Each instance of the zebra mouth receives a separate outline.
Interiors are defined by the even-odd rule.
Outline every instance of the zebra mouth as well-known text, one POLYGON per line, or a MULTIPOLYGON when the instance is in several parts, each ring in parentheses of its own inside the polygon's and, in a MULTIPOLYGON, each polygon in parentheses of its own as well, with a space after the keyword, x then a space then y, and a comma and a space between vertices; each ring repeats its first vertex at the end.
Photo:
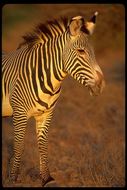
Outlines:
POLYGON ((99 85, 91 85, 93 86, 89 85, 85 85, 87 86, 91 96, 97 96, 102 93, 103 90, 105 86, 105 82, 103 79, 99 85))
POLYGON ((88 89, 91 96, 98 96, 101 92, 99 87, 97 85, 96 87, 92 87, 88 86, 88 89))

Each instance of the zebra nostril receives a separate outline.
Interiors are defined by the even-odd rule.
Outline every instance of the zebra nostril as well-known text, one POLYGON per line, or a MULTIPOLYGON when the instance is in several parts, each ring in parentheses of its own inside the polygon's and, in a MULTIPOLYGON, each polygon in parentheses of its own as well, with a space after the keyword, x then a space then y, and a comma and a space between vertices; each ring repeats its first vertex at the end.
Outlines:
POLYGON ((96 80, 97 85, 101 84, 101 83, 104 78, 103 74, 96 70, 97 76, 97 82, 96 80))

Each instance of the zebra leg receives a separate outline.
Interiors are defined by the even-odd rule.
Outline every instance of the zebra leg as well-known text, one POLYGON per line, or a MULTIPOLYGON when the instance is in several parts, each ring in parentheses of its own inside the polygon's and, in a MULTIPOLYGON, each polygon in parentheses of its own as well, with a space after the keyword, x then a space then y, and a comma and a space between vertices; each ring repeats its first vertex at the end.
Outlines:
POLYGON ((50 115, 47 117, 44 114, 44 116, 40 118, 36 118, 36 129, 38 145, 40 156, 40 174, 42 182, 42 186, 43 186, 47 183, 52 180, 54 180, 50 175, 49 169, 48 166, 48 130, 52 114, 48 114, 50 115), (46 119, 44 118, 46 117, 46 119))
POLYGON ((14 154, 12 162, 12 164, 10 172, 10 180, 13 182, 17 181, 19 169, 21 157, 22 154, 24 149, 24 139, 26 128, 27 122, 27 118, 26 114, 21 111, 22 110, 17 109, 17 111, 14 111, 13 116, 14 133, 14 154))

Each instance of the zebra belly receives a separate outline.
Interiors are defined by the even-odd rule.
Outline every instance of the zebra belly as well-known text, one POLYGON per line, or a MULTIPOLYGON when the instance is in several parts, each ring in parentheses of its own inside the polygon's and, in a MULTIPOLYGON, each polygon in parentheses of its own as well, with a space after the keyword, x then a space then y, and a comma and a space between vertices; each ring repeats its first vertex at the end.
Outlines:
POLYGON ((2 101, 2 116, 12 116, 13 111, 9 101, 9 95, 5 97, 4 97, 2 101))

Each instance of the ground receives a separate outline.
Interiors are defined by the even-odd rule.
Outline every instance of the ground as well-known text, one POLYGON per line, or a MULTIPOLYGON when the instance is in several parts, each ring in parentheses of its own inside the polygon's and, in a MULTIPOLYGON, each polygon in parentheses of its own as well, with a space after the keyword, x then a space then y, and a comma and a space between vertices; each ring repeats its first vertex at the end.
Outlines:
MULTIPOLYGON (((96 97, 91 97, 87 89, 69 76, 63 82, 61 95, 55 109, 53 118, 51 122, 49 133, 49 143, 48 147, 49 161, 49 166, 52 177, 55 178, 55 183, 51 186, 70 187, 124 187, 125 183, 125 68, 124 49, 106 49, 106 51, 99 51, 99 47, 96 56, 96 57, 105 77, 106 82, 106 86, 102 94, 96 97)), ((39 178, 39 158, 35 130, 35 122, 33 118, 28 121, 27 132, 25 139, 25 150, 22 157, 20 175, 21 183, 16 184, 12 184, 8 181, 9 161, 13 153, 13 129, 12 118, 2 118, 2 183, 4 187, 12 187, 16 186, 23 187, 42 187, 39 178)), ((16 43, 12 44, 8 44, 5 49, 11 49, 16 43)))

